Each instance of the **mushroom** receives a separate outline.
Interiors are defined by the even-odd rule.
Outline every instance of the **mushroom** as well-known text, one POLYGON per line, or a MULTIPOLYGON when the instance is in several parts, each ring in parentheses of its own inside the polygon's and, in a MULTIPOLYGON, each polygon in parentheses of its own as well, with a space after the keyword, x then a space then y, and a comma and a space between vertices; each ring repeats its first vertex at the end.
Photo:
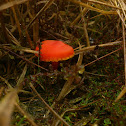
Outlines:
MULTIPOLYGON (((74 56, 74 49, 70 46, 66 44, 61 41, 55 40, 46 40, 42 42, 40 50, 40 61, 51 62, 52 62, 52 66, 54 70, 58 68, 58 62, 64 60, 66 60, 74 56)), ((35 50, 38 51, 39 51, 39 46, 37 46, 35 50)), ((37 56, 38 56, 38 54, 34 54, 37 56)))

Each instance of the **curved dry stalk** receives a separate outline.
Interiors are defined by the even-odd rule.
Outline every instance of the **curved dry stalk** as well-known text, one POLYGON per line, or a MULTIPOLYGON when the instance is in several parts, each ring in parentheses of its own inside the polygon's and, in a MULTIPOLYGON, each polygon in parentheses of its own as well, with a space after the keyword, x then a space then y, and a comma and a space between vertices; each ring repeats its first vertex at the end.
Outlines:
POLYGON ((125 37, 126 23, 125 22, 126 18, 126 14, 125 9, 126 11, 126 5, 123 0, 110 0, 112 4, 114 4, 116 6, 120 6, 120 7, 122 10, 123 11, 117 10, 117 12, 122 22, 122 26, 123 34, 122 32, 123 44, 124 58, 124 65, 125 79, 125 86, 118 96, 115 100, 116 103, 122 96, 123 98, 123 96, 126 92, 126 42, 125 37))

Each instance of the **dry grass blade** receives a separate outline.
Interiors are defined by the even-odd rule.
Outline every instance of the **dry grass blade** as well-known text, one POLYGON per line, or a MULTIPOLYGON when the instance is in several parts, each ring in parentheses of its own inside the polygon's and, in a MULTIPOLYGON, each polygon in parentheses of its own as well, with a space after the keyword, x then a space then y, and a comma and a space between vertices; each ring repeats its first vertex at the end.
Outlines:
POLYGON ((17 85, 17 87, 22 86, 20 85, 24 80, 24 79, 27 69, 27 64, 26 64, 20 77, 18 80, 17 85))
MULTIPOLYGON (((14 98, 17 96, 17 93, 13 93, 14 91, 18 91, 16 89, 12 92, 12 96, 11 93, 7 98, 8 101, 4 101, 3 105, 5 106, 3 107, 8 107, 9 106, 10 108, 12 103, 15 104, 16 107, 22 115, 24 115, 28 121, 32 126, 37 126, 33 120, 34 119, 30 119, 32 118, 19 106, 21 105, 17 105, 19 104, 14 101, 13 103, 14 98), (7 104, 4 103, 8 102, 7 103, 7 104)), ((11 111, 11 109, 9 110, 8 108, 2 108, 1 104, 0 107, 0 126, 7 126, 9 125, 4 125, 5 121, 4 123, 5 120, 7 124, 8 121, 4 119, 8 117, 5 117, 1 118, 2 113, 3 114, 1 110, 3 110, 4 113, 4 110, 7 110, 7 112, 5 111, 6 112, 5 115, 8 111, 8 115, 10 110, 11 111)), ((24 79, 27 69, 27 65, 26 64, 21 75, 19 79, 18 78, 17 87, 18 89, 20 85, 24 79)), ((0 76, 0 79, 5 82, 8 86, 10 88, 13 90, 13 88, 9 83, 7 80, 0 76)), ((21 90, 19 90, 22 92, 25 92, 21 90)))
MULTIPOLYGON (((78 59, 77 63, 75 64, 79 67, 82 63, 83 59, 83 53, 80 53, 78 59)), ((80 50, 81 48, 81 46, 78 40, 79 46, 80 50)))
POLYGON ((88 2, 100 4, 108 7, 119 9, 121 10, 122 9, 118 7, 110 4, 99 1, 93 0, 87 0, 88 2))
POLYGON ((61 116, 56 113, 44 100, 36 90, 32 84, 30 82, 30 86, 32 89, 42 101, 51 112, 62 122, 67 126, 69 126, 69 124, 62 118, 61 117, 61 116))
POLYGON ((32 50, 29 48, 21 48, 17 49, 17 50, 29 53, 38 54, 38 51, 32 50))
MULTIPOLYGON (((33 50, 32 50, 29 48, 24 47, 19 45, 15 46, 16 45, 13 45, 9 46, 5 46, 7 47, 15 50, 16 51, 20 51, 29 53, 38 54, 40 52, 33 50)), ((2 46, 1 44, 2 48, 4 45, 2 46)))
POLYGON ((20 46, 20 42, 16 39, 10 31, 6 28, 6 30, 11 40, 15 45, 20 46))
POLYGON ((122 8, 122 12, 118 11, 118 13, 122 21, 122 26, 123 34, 122 32, 123 38, 123 43, 124 57, 124 65, 125 79, 125 86, 121 92, 118 96, 115 101, 116 103, 122 96, 123 98, 123 96, 126 92, 126 47, 125 34, 126 25, 125 22, 126 18, 126 14, 124 10, 126 9, 126 5, 125 5, 124 1, 120 0, 121 1, 118 0, 115 2, 116 6, 118 2, 121 8, 122 8))
POLYGON ((126 92, 126 85, 122 90, 118 96, 115 100, 116 103, 120 98, 122 98, 126 92))
MULTIPOLYGON (((81 48, 83 49, 77 50, 75 48, 75 53, 76 55, 83 52, 88 51, 94 50, 97 45, 93 45, 94 46, 87 47, 81 48)), ((105 44, 101 44, 97 46, 101 47, 104 47, 117 45, 122 43, 122 41, 116 41, 114 42, 110 42, 105 44)), ((78 49, 78 48, 77 47, 77 49, 78 49)))
POLYGON ((3 12, 0 12, 0 20, 1 26, 1 30, 0 37, 2 32, 3 36, 2 38, 4 38, 3 44, 4 43, 10 43, 9 37, 6 30, 5 24, 5 20, 3 14, 3 12))
POLYGON ((115 102, 116 102, 123 97, 126 92, 126 85, 115 100, 115 102))
POLYGON ((0 79, 6 83, 9 88, 13 88, 7 80, 1 76, 0 75, 0 79))
POLYGON ((126 28, 126 26, 123 16, 125 17, 125 21, 126 19, 126 15, 124 10, 126 10, 126 6, 124 2, 121 0, 121 2, 117 0, 110 0, 111 4, 116 4, 114 5, 118 7, 119 6, 120 6, 122 11, 118 10, 117 9, 117 13, 122 21, 123 24, 126 28), (123 11, 123 15, 122 17, 122 13, 123 11))
POLYGON ((83 15, 83 10, 82 6, 80 6, 80 10, 81 16, 83 23, 83 28, 86 39, 87 46, 90 46, 89 38, 87 29, 84 16, 83 15))
POLYGON ((71 89, 70 88, 75 78, 75 75, 71 75, 73 76, 70 76, 64 85, 57 99, 57 101, 59 101, 63 99, 68 93, 71 89))
POLYGON ((10 125, 11 117, 14 107, 14 105, 16 98, 17 94, 17 90, 15 89, 12 91, 4 97, 0 104, 0 126, 9 126, 10 125))
MULTIPOLYGON (((57 99, 57 101, 59 101, 63 99, 71 90, 71 87, 73 86, 71 86, 75 78, 74 76, 76 75, 72 75, 66 82, 63 87, 57 99)), ((106 57, 120 50, 121 48, 122 50, 121 46, 120 48, 114 51, 112 51, 112 52, 105 55, 99 58, 98 58, 95 60, 83 66, 85 67, 93 63, 106 57)), ((75 74, 75 73, 74 72, 74 74, 75 74)))
POLYGON ((26 118, 31 125, 33 126, 37 126, 37 125, 29 115, 30 114, 28 114, 22 109, 18 103, 15 103, 16 108, 17 108, 22 115, 24 115, 25 118, 26 116, 26 118))
POLYGON ((109 11, 101 10, 97 8, 91 6, 82 2, 81 2, 74 0, 66 0, 72 2, 76 4, 84 7, 90 10, 98 12, 104 14, 117 14, 117 12, 115 11, 109 11))
POLYGON ((43 67, 41 67, 41 66, 34 63, 23 57, 17 54, 5 47, 4 48, 4 49, 10 52, 14 55, 15 55, 20 58, 31 64, 32 64, 44 70, 49 71, 43 67))
POLYGON ((12 1, 4 4, 0 6, 0 11, 2 11, 9 8, 14 6, 17 5, 21 4, 29 0, 15 0, 17 1, 12 1))
POLYGON ((17 26, 20 38, 21 40, 22 36, 22 33, 20 24, 19 20, 17 16, 16 10, 14 6, 11 7, 13 13, 16 24, 16 26, 17 26))
MULTIPOLYGON (((124 65, 125 69, 124 67, 125 73, 125 87, 126 85, 126 46, 125 33, 125 29, 126 29, 123 23, 122 22, 123 35, 123 41, 124 53, 124 65)), ((125 17, 124 20, 125 22, 125 17)))
MULTIPOLYGON (((26 64, 21 75, 19 79, 18 78, 17 86, 18 88, 24 79, 27 69, 27 65, 26 64)), ((0 76, 0 79, 5 82, 10 89, 14 89, 13 88, 8 81, 4 78, 0 76)))
POLYGON ((28 25, 26 29, 28 29, 31 25, 37 18, 40 14, 48 9, 52 4, 54 0, 49 0, 45 5, 36 15, 28 25))
POLYGON ((85 67, 92 64, 93 63, 106 57, 122 49, 122 47, 118 48, 118 49, 111 52, 99 58, 98 58, 95 60, 83 66, 85 67))
MULTIPOLYGON (((34 20, 33 29, 33 41, 36 42, 39 40, 39 18, 36 18, 35 22, 34 20)), ((33 17, 35 17, 35 12, 33 8, 32 11, 33 17)))
POLYGON ((88 11, 85 7, 79 15, 78 15, 74 21, 72 21, 71 26, 75 25, 79 20, 80 19, 82 14, 84 15, 87 11, 88 11))
POLYGON ((123 0, 117 0, 120 5, 121 8, 123 13, 124 19, 126 19, 126 14, 125 9, 126 11, 126 5, 123 0))

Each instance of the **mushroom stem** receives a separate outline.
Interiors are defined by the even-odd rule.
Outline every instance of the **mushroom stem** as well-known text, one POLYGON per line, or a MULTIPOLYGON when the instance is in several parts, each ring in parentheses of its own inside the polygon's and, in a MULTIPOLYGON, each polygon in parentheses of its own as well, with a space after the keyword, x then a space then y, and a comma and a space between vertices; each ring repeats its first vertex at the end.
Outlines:
POLYGON ((52 64, 53 70, 59 69, 58 68, 59 62, 52 62, 52 64))

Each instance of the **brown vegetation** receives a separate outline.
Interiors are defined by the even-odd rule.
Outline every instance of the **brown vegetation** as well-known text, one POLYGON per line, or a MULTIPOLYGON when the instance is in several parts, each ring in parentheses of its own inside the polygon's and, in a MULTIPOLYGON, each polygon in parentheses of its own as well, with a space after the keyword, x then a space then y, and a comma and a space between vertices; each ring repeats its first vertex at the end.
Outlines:
POLYGON ((126 24, 126 3, 122 0, 1 0, 0 3, 0 96, 1 100, 0 107, 0 126, 16 125, 18 126, 22 125, 35 126, 39 125, 44 126, 61 126, 65 125, 67 126, 71 125, 78 126, 93 126, 97 125, 101 126, 105 125, 124 126, 126 125, 126 101, 125 97, 126 89, 126 52, 125 48, 126 24), (34 49, 40 42, 45 40, 61 40, 73 47, 75 52, 75 56, 69 60, 61 62, 58 70, 53 70, 51 64, 48 62, 39 62, 40 57, 36 57, 34 53, 40 53, 34 49))

